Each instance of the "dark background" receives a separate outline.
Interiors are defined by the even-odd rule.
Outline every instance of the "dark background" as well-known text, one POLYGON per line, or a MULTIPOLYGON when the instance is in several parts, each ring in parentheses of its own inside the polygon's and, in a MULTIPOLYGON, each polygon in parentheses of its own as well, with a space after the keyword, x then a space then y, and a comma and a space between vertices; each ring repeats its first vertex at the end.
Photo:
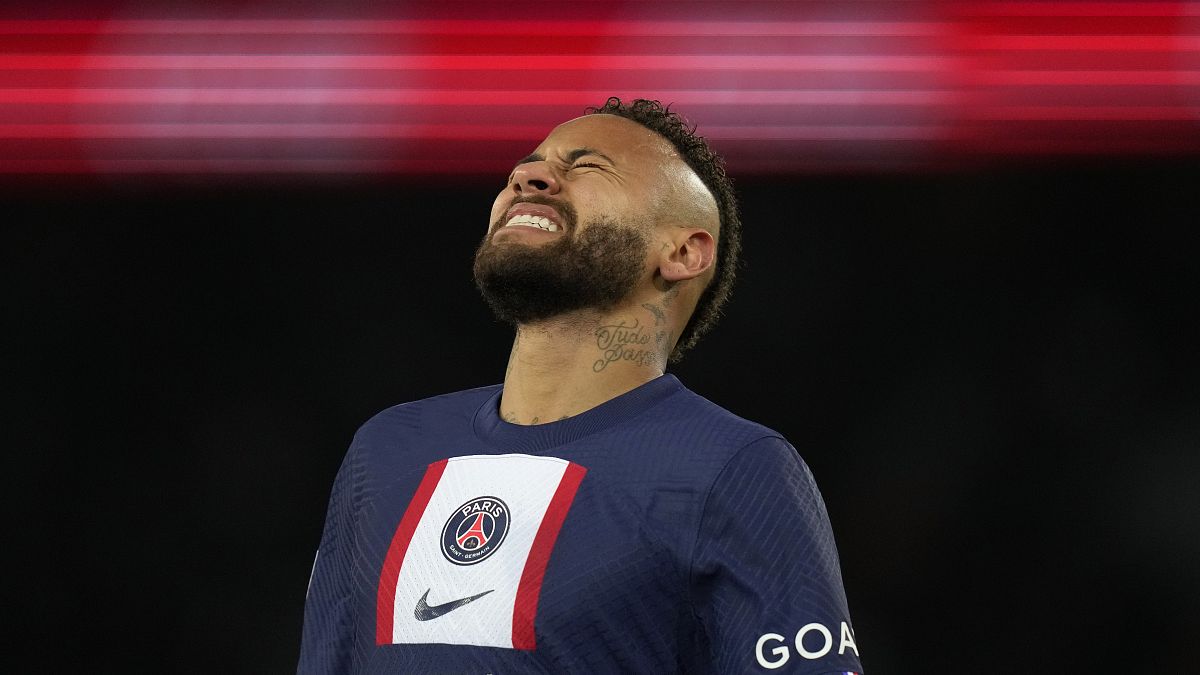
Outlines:
MULTIPOLYGON (((735 412, 782 430, 812 466, 831 513, 864 666, 871 673, 960 673, 1193 671, 1200 624, 1200 321, 1196 305, 1200 163, 1168 161, 1042 165, 1032 162, 957 173, 747 179, 739 183, 746 226, 745 268, 724 322, 673 371, 692 388, 735 412)), ((469 265, 500 180, 433 176, 367 183, 318 177, 300 184, 226 179, 11 184, 1 189, 3 252, 9 499, 8 652, 43 671, 286 672, 294 670, 306 584, 333 475, 357 425, 387 405, 501 380, 510 337, 476 297, 469 265)))

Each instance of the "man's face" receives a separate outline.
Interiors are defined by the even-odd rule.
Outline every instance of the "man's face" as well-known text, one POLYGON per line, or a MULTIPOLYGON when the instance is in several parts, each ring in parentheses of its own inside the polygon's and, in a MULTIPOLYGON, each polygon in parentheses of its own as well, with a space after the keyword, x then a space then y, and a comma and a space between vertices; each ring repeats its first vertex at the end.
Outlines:
POLYGON ((530 156, 519 162, 491 209, 491 226, 477 252, 474 271, 477 285, 499 318, 514 323, 527 323, 582 309, 608 310, 627 298, 640 281, 648 280, 654 271, 651 242, 666 197, 664 165, 672 160, 673 151, 664 138, 632 121, 609 115, 590 115, 558 126, 530 156))

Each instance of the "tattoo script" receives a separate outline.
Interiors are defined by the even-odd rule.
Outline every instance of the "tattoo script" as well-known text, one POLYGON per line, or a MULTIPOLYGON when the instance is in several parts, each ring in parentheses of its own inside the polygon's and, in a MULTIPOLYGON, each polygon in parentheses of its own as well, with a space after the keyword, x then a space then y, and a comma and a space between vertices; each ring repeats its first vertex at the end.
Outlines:
POLYGON ((601 326, 595 332, 597 346, 601 351, 601 358, 593 363, 593 372, 602 372, 609 364, 619 361, 626 361, 641 365, 654 365, 657 361, 656 350, 646 348, 652 338, 635 318, 631 325, 624 322, 601 326))

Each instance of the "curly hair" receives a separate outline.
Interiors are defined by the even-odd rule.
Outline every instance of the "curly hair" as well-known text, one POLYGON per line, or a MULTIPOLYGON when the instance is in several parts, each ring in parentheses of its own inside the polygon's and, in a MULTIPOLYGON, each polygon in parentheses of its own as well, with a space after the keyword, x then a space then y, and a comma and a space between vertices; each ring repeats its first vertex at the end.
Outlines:
POLYGON ((671 143, 712 194, 718 207, 720 228, 718 242, 715 274, 703 292, 670 357, 670 363, 678 362, 684 353, 716 324, 723 306, 730 296, 738 267, 741 245, 741 225, 736 198, 731 180, 726 173, 723 159, 713 152, 704 138, 695 134, 695 127, 657 100, 636 99, 626 105, 618 97, 611 97, 602 106, 586 108, 586 113, 616 115, 635 122, 657 133, 671 143))

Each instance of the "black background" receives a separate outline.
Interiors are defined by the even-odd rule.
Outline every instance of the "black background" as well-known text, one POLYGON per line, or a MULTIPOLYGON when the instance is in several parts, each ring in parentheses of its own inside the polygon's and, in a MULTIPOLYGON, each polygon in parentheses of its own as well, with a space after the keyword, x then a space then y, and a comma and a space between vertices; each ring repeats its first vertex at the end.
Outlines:
MULTIPOLYGON (((1010 165, 955 173, 746 179, 739 182, 746 230, 745 269, 725 319, 674 371, 691 388, 742 415, 783 431, 813 468, 831 513, 864 666, 872 674, 935 672, 969 673, 1191 671, 1200 627, 1200 322, 1196 303, 1200 164, 1192 161, 1010 165)), ((9 488, 8 650, 47 671, 286 672, 294 670, 306 584, 332 478, 354 430, 370 415, 395 403, 501 380, 510 331, 493 321, 472 287, 470 261, 501 179, 439 176, 398 180, 134 179, 81 183, 28 181, 2 187, 3 240, 9 488)))

